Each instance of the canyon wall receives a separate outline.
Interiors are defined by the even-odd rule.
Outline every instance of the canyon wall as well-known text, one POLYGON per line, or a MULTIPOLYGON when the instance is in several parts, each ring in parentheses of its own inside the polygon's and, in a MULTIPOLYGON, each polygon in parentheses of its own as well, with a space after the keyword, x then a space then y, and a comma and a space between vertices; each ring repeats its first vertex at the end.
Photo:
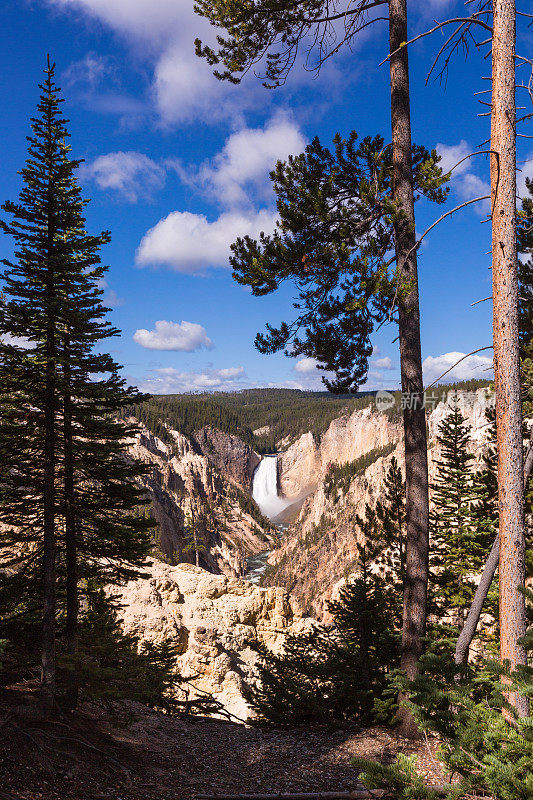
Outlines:
MULTIPOLYGON (((320 442, 316 443, 310 433, 303 436, 282 455, 280 483, 284 492, 295 495, 309 485, 311 476, 316 488, 305 498, 297 520, 289 527, 279 547, 270 554, 268 567, 262 581, 264 585, 282 585, 299 601, 306 613, 321 620, 329 621, 328 601, 335 597, 348 575, 357 571, 358 544, 362 544, 360 531, 355 523, 356 515, 364 517, 366 504, 374 507, 382 492, 383 480, 394 456, 404 471, 403 430, 400 423, 391 423, 386 415, 378 413, 375 408, 367 408, 348 417, 334 420, 320 442), (343 464, 387 445, 394 450, 385 456, 379 457, 360 474, 352 478, 347 491, 328 494, 323 481, 330 464, 343 464)), ((476 392, 461 393, 459 400, 462 413, 471 427, 472 451, 478 461, 485 450, 488 427, 485 412, 494 400, 482 389, 476 392)), ((435 474, 436 462, 440 457, 440 449, 436 439, 439 424, 450 411, 449 403, 443 401, 428 413, 430 483, 435 474)))
MULTIPOLYGON (((213 429, 204 430, 201 447, 175 431, 169 431, 171 443, 165 443, 143 428, 132 445, 132 454, 153 467, 145 482, 158 526, 159 548, 175 561, 194 560, 184 549, 184 519, 192 514, 200 520, 202 508, 211 508, 211 523, 206 526, 207 551, 201 555, 201 568, 185 562, 173 566, 155 559, 150 562, 147 577, 130 582, 119 590, 124 627, 146 641, 170 640, 178 645, 177 667, 184 678, 191 678, 190 697, 210 693, 238 718, 247 719, 250 713, 242 694, 243 681, 253 679, 256 656, 248 641, 253 637, 279 652, 287 634, 308 630, 314 619, 329 621, 327 605, 350 574, 357 574, 357 544, 363 542, 353 518, 364 514, 366 503, 373 507, 382 493, 383 479, 394 456, 403 470, 402 427, 374 409, 370 408, 333 421, 318 443, 310 433, 303 435, 279 457, 280 488, 288 499, 303 498, 297 521, 289 527, 277 549, 266 520, 262 528, 254 517, 257 512, 244 490, 255 467, 253 453, 245 444, 213 429), (344 465, 374 451, 374 461, 336 492, 328 492, 324 480, 333 465, 344 465), (262 588, 236 578, 243 570, 243 553, 250 555, 272 549, 262 588)), ((486 445, 487 424, 484 412, 490 402, 484 390, 462 397, 462 411, 472 428, 472 450, 479 460, 486 445)), ((450 409, 442 402, 428 415, 430 474, 432 478, 440 453, 436 437, 438 425, 450 409)))
POLYGON ((149 473, 141 480, 146 489, 150 513, 158 524, 154 534, 156 549, 169 562, 195 562, 196 556, 187 526, 194 526, 198 542, 199 564, 214 573, 222 573, 232 576, 242 575, 246 567, 246 558, 271 548, 274 541, 270 524, 260 513, 247 492, 241 488, 241 482, 247 483, 255 454, 243 443, 230 441, 229 446, 236 446, 233 467, 224 474, 212 463, 221 463, 228 448, 228 441, 236 438, 222 434, 204 439, 211 442, 211 456, 204 455, 186 436, 169 429, 169 442, 164 442, 143 426, 129 448, 131 455, 149 465, 149 473), (218 441, 222 455, 217 458, 213 441, 218 441))
POLYGON ((244 490, 251 493, 254 472, 260 461, 259 456, 237 436, 223 433, 209 425, 194 433, 194 439, 201 451, 224 477, 240 486, 244 490))
POLYGON ((284 452, 279 456, 280 474, 280 490, 288 498, 296 498, 316 488, 321 484, 330 465, 347 463, 374 449, 380 448, 400 440, 402 433, 401 424, 392 423, 386 415, 376 413, 371 406, 363 410, 334 420, 321 438, 317 443, 311 433, 304 434, 284 452))

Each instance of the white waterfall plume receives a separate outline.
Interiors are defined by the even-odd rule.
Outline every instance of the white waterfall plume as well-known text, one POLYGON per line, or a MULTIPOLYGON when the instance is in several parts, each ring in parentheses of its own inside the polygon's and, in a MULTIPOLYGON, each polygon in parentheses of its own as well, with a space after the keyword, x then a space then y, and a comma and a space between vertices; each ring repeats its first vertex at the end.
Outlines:
POLYGON ((253 497, 263 514, 273 521, 291 502, 278 496, 277 463, 277 455, 268 455, 263 457, 254 474, 252 493, 253 497))

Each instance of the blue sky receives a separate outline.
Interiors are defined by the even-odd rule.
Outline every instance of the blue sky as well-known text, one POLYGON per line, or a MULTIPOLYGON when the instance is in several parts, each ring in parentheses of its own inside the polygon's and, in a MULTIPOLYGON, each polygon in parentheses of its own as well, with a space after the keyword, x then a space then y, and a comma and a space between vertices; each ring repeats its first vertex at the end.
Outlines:
MULTIPOLYGON (((105 296, 122 336, 113 343, 114 354, 130 381, 153 393, 273 385, 321 389, 320 375, 311 360, 259 355, 252 341, 265 322, 290 318, 291 292, 287 289, 266 298, 256 298, 232 281, 227 259, 230 242, 238 235, 271 228, 276 216, 267 174, 277 159, 299 151, 316 134, 327 144, 336 131, 390 136, 388 68, 377 66, 387 53, 386 27, 381 22, 361 36, 356 48, 332 59, 317 79, 298 67, 283 88, 269 92, 252 75, 238 88, 215 80, 194 53, 194 37, 210 37, 204 21, 194 16, 191 0, 3 0, 0 10, 2 140, 1 199, 15 199, 21 186, 18 174, 26 155, 25 138, 38 96, 37 86, 48 51, 57 63, 57 77, 65 95, 75 157, 86 159, 80 175, 85 195, 93 200, 88 209, 89 230, 110 229, 114 238, 102 255, 110 267, 105 296)), ((454 362, 456 355, 491 344, 491 303, 472 304, 490 293, 489 225, 482 222, 484 208, 469 207, 442 224, 426 239, 419 255, 423 353, 428 381, 454 362)), ((446 82, 424 80, 441 34, 418 41, 410 50, 413 139, 431 148, 438 145, 448 168, 488 137, 488 119, 476 116, 483 110, 473 93, 486 87, 487 63, 476 53, 453 60, 446 82)), ((446 209, 417 204, 417 230, 422 233, 444 210, 487 191, 488 163, 480 154, 456 171, 446 209)), ((367 388, 396 388, 399 378, 396 330, 391 325, 378 333, 367 388)), ((410 2, 411 31, 418 34, 440 19, 460 13, 462 6, 445 0, 410 2)), ((455 377, 488 377, 490 352, 463 361, 455 377)), ((2 236, 0 256, 10 255, 12 243, 2 236)), ((527 144, 520 158, 529 158, 527 144)), ((525 163, 520 183, 531 164, 525 163)))

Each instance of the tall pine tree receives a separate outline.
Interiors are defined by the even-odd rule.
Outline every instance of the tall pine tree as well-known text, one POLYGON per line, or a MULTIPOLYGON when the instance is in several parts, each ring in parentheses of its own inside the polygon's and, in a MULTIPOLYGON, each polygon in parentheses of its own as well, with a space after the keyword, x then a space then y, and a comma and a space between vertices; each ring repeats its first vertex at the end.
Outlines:
POLYGON ((406 488, 402 473, 395 456, 393 456, 383 484, 384 491, 382 499, 376 504, 376 514, 383 543, 386 549, 384 565, 387 573, 400 588, 403 597, 405 574, 405 560, 406 488))
POLYGON ((470 429, 459 408, 457 392, 453 398, 451 411, 441 422, 438 429, 437 441, 440 447, 440 459, 435 462, 437 470, 432 489, 433 512, 431 562, 434 599, 440 615, 453 614, 457 628, 461 630, 475 590, 474 576, 480 570, 491 542, 493 531, 474 520, 473 503, 478 499, 472 485, 473 455, 469 452, 470 429))
MULTIPOLYGON (((132 577, 148 551, 151 522, 135 512, 144 497, 135 480, 145 469, 127 458, 127 445, 135 428, 116 419, 119 411, 144 398, 136 391, 126 387, 111 356, 99 352, 102 341, 119 333, 105 318, 108 310, 102 304, 101 280, 107 269, 100 264, 99 248, 110 240, 107 232, 92 237, 85 229, 84 202, 75 174, 80 162, 69 157, 67 120, 62 116, 60 91, 54 81, 54 66, 48 61, 36 118, 32 119, 28 159, 22 173, 23 185, 18 203, 6 202, 2 208, 13 220, 0 222, 3 231, 15 239, 14 259, 6 259, 1 277, 4 295, 0 315, 0 401, 3 415, 0 429, 1 487, 0 521, 4 524, 4 563, 7 568, 0 581, 1 624, 9 640, 25 621, 33 632, 36 619, 42 616, 42 689, 49 702, 56 692, 56 640, 66 638, 71 657, 76 657, 80 586, 118 581, 132 577)), ((76 702, 76 686, 70 681, 70 702, 76 702)))

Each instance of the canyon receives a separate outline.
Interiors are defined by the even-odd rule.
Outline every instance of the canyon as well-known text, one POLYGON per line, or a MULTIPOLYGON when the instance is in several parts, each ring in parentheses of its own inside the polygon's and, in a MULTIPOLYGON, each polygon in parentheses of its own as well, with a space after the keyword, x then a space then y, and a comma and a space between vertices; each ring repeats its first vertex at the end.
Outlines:
MULTIPOLYGON (((362 536, 354 522, 356 514, 363 515, 367 503, 373 508, 380 497, 384 476, 393 457, 403 470, 402 424, 370 403, 364 408, 334 418, 320 437, 310 431, 283 441, 278 453, 261 456, 237 436, 206 425, 189 437, 167 426, 164 441, 142 425, 130 449, 131 455, 149 465, 150 471, 142 481, 147 493, 147 512, 155 519, 154 550, 145 576, 119 589, 124 627, 146 641, 167 639, 178 645, 177 667, 181 675, 192 682, 186 687, 191 697, 209 693, 239 719, 246 719, 250 713, 243 695, 243 683, 254 680, 255 653, 248 643, 254 638, 275 651, 281 649, 286 634, 302 632, 317 621, 329 621, 328 602, 338 596, 339 588, 357 572, 357 548, 362 536), (332 468, 363 460, 362 467, 333 493, 327 488, 332 468), (193 526, 199 545, 196 550, 189 531, 193 526)), ((480 460, 486 446, 487 424, 485 413, 493 398, 485 388, 460 395, 461 409, 472 429, 472 453, 480 460)), ((444 398, 428 415, 430 475, 434 473, 440 450, 436 438, 438 424, 450 410, 444 398)))

